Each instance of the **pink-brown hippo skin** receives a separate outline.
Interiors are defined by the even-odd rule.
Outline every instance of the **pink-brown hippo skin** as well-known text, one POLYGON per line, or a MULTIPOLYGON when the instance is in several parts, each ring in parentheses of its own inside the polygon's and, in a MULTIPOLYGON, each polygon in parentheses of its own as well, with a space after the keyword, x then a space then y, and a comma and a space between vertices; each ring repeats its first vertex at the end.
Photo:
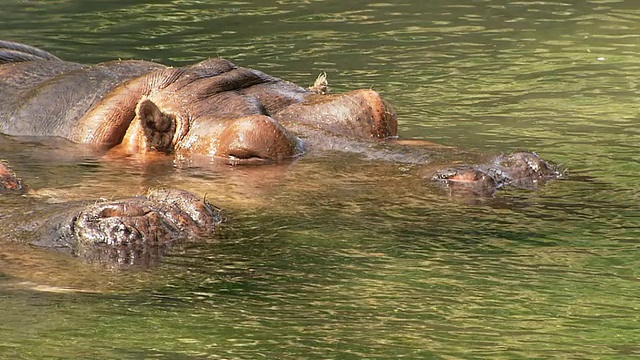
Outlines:
MULTIPOLYGON (((63 61, 45 51, 22 44, 0 40, 0 133, 17 136, 56 136, 80 143, 92 144, 115 154, 152 153, 208 156, 235 164, 287 161, 313 149, 357 152, 372 159, 425 165, 425 178, 435 181, 453 192, 475 196, 491 196, 496 189, 508 186, 530 189, 545 181, 560 176, 560 171, 533 153, 523 152, 498 156, 489 162, 441 170, 428 165, 432 143, 397 140, 397 119, 393 108, 374 90, 357 90, 343 94, 327 95, 322 82, 308 89, 254 70, 239 67, 223 59, 210 59, 187 67, 175 68, 147 61, 113 61, 90 66, 63 61)), ((212 233, 220 222, 219 210, 190 193, 179 190, 154 190, 143 196, 91 204, 64 204, 58 209, 52 208, 18 228, 29 233, 19 238, 36 237, 34 244, 57 249, 92 260, 125 263, 154 262, 175 239, 201 237, 212 233)), ((0 191, 17 192, 23 189, 22 181, 4 164, 0 163, 0 191)), ((14 216, 0 217, 0 226, 6 222, 14 227, 18 220, 14 216)))
POLYGON ((63 61, 45 51, 17 43, 0 41, 0 132, 10 135, 43 136, 58 136, 80 143, 89 143, 127 153, 142 153, 154 151, 170 154, 201 154, 236 162, 280 161, 298 156, 306 150, 303 142, 287 128, 299 125, 317 128, 344 136, 383 139, 398 135, 396 114, 388 103, 373 90, 358 90, 338 95, 324 95, 255 70, 239 67, 223 59, 209 59, 188 67, 174 68, 147 61, 114 61, 93 65, 86 65, 63 61))

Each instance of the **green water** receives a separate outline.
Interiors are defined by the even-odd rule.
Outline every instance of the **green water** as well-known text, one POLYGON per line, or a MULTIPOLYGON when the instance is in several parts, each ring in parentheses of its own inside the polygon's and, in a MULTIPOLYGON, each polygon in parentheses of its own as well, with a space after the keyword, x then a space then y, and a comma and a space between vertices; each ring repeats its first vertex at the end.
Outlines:
POLYGON ((178 66, 216 55, 301 84, 311 84, 319 72, 326 71, 334 93, 369 86, 383 93, 398 110, 401 134, 489 154, 526 149, 568 167, 571 176, 534 192, 503 191, 494 199, 476 203, 452 198, 417 179, 411 168, 356 159, 304 158, 286 168, 226 169, 168 162, 149 166, 134 163, 112 164, 43 144, 0 142, 4 155, 39 194, 27 198, 0 197, 0 214, 42 208, 47 201, 133 195, 153 186, 176 186, 202 194, 228 210, 228 222, 218 241, 179 246, 154 270, 118 270, 84 264, 66 257, 9 242, 0 252, 0 357, 11 359, 64 358, 270 359, 449 358, 630 358, 640 355, 640 228, 638 96, 640 65, 640 11, 634 1, 401 1, 387 2, 300 0, 264 1, 90 1, 8 1, 1 2, 0 37, 40 46, 67 60, 90 63, 118 58, 149 59, 178 66))

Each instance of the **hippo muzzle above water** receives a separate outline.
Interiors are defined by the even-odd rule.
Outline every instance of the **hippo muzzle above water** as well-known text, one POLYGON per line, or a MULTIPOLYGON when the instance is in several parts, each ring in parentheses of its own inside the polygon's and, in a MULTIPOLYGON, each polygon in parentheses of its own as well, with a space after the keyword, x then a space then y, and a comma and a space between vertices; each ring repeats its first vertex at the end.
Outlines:
POLYGON ((0 132, 10 135, 43 136, 59 136, 76 142, 93 144, 127 153, 142 153, 150 151, 180 154, 202 154, 235 162, 279 161, 296 157, 305 151, 304 143, 287 128, 308 125, 338 135, 383 139, 397 135, 397 119, 393 108, 373 90, 359 90, 337 95, 326 95, 265 74, 260 71, 239 67, 223 59, 210 59, 187 67, 175 68, 145 61, 114 61, 93 65, 85 65, 63 61, 41 50, 22 44, 0 41, 0 132))
POLYGON ((173 244, 182 240, 209 238, 217 229, 221 221, 221 211, 213 205, 184 190, 170 189, 152 189, 145 195, 116 200, 98 201, 91 204, 69 205, 67 210, 39 220, 40 226, 35 227, 37 232, 33 245, 54 249, 80 257, 91 262, 104 263, 116 263, 124 265, 149 265, 158 261, 173 244))
POLYGON ((528 152, 519 152, 511 154, 505 154, 498 156, 488 163, 477 165, 468 165, 438 170, 430 179, 439 182, 456 194, 461 195, 472 194, 476 196, 484 196, 491 195, 498 189, 509 186, 522 189, 532 190, 548 181, 563 176, 562 172, 555 166, 541 159, 536 153, 528 152))

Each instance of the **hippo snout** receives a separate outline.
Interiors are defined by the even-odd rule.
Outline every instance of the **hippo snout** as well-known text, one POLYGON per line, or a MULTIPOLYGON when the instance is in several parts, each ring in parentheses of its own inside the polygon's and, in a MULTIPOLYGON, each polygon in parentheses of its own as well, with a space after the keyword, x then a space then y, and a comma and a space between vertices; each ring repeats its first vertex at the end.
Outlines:
POLYGON ((278 162, 294 158, 304 152, 303 143, 299 138, 292 134, 278 122, 269 116, 261 115, 252 115, 233 120, 223 131, 218 140, 218 145, 215 151, 215 157, 226 159, 231 163, 236 164, 274 162, 278 162))
POLYGON ((467 166, 456 168, 450 168, 438 170, 435 175, 433 175, 431 179, 438 182, 455 194, 466 194, 476 196, 491 196, 500 185, 498 183, 495 178, 488 173, 477 167, 467 166))
POLYGON ((545 161, 533 152, 517 152, 498 156, 490 163, 470 166, 463 166, 454 168, 438 170, 431 178, 457 194, 465 194, 470 193, 483 196, 490 196, 494 194, 495 190, 504 187, 510 187, 530 190, 534 189, 540 184, 552 179, 563 177, 563 173, 557 166, 545 161))

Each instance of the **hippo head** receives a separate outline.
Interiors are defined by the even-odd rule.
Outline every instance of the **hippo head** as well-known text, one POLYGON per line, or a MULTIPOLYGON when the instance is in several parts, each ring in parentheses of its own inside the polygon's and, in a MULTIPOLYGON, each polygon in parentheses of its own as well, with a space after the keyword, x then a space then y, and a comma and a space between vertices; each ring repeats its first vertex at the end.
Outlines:
POLYGON ((488 166, 486 170, 499 183, 503 186, 508 185, 518 188, 531 190, 551 179, 557 178, 561 178, 563 174, 556 165, 547 162, 542 159, 534 152, 515 152, 517 153, 505 154, 496 157, 493 163, 488 166))
POLYGON ((136 109, 136 115, 124 136, 120 146, 125 148, 127 152, 141 153, 151 150, 167 153, 192 153, 208 155, 234 163, 257 163, 290 159, 304 152, 302 142, 271 117, 261 114, 248 115, 229 119, 221 119, 217 116, 193 115, 185 111, 173 111, 168 107, 161 107, 162 102, 146 98, 139 102, 136 109))
POLYGON ((222 59, 211 59, 191 66, 183 68, 164 68, 133 79, 114 89, 105 99, 94 105, 92 109, 80 122, 77 138, 83 142, 102 144, 126 153, 143 153, 149 151, 182 154, 201 154, 228 160, 232 163, 278 161, 295 157, 303 152, 302 142, 271 116, 256 96, 250 96, 241 92, 248 87, 278 80, 258 71, 238 67, 222 59))
POLYGON ((462 166, 455 168, 448 168, 439 170, 433 175, 431 179, 439 183, 449 190, 452 195, 492 196, 499 185, 494 177, 477 167, 471 166, 462 166))
POLYGON ((496 189, 508 186, 510 187, 531 190, 550 179, 561 178, 563 174, 558 167, 543 160, 534 152, 518 152, 498 156, 490 163, 486 164, 438 170, 431 178, 450 190, 451 194, 462 195, 469 194, 483 196, 492 196, 496 189))
POLYGON ((5 192, 21 192, 25 190, 22 179, 18 178, 11 168, 0 160, 0 193, 5 192))
POLYGON ((119 200, 103 201, 82 207, 80 211, 74 206, 67 212, 53 215, 38 228, 38 235, 32 245, 56 249, 60 251, 82 257, 91 262, 129 264, 149 264, 157 262, 174 243, 181 240, 198 239, 213 234, 222 221, 220 209, 184 190, 170 189, 151 189, 147 195, 119 200))

